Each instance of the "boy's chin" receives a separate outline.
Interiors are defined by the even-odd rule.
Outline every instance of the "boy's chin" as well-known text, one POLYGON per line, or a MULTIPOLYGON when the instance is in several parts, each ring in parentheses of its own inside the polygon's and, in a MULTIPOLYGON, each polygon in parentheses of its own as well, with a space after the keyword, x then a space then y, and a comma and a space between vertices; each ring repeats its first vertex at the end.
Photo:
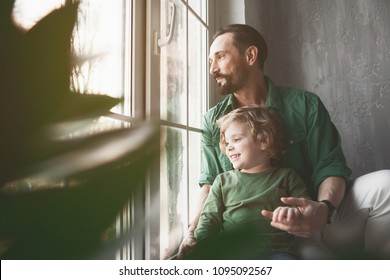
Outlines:
POLYGON ((242 168, 238 165, 233 164, 233 168, 237 170, 240 170, 242 168))

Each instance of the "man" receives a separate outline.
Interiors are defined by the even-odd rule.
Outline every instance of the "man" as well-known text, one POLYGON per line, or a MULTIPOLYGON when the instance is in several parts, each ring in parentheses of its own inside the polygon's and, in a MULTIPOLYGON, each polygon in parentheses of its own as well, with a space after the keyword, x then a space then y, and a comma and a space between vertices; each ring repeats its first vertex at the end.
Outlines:
MULTIPOLYGON (((210 73, 216 81, 218 92, 222 95, 228 95, 225 99, 207 112, 204 118, 202 141, 202 172, 200 180, 201 192, 200 206, 202 206, 209 192, 211 184, 219 173, 232 169, 228 159, 218 149, 219 131, 215 124, 216 120, 238 107, 255 104, 275 108, 284 123, 285 131, 289 144, 289 149, 283 160, 283 165, 293 169, 298 172, 308 187, 312 200, 301 198, 281 198, 285 204, 298 207, 303 214, 300 219, 287 223, 274 218, 271 222, 272 226, 298 236, 307 237, 317 234, 326 224, 331 223, 334 211, 340 206, 346 191, 350 186, 349 177, 351 172, 346 165, 341 146, 339 135, 320 99, 314 94, 298 89, 278 87, 263 73, 264 64, 267 57, 267 47, 263 37, 254 29, 248 25, 235 24, 221 28, 214 36, 214 40, 210 48, 209 60, 210 64, 210 73)), ((188 233, 181 245, 179 251, 179 256, 183 255, 195 240, 193 234, 199 219, 199 214, 188 228, 188 233)), ((262 215, 272 219, 272 212, 262 210, 262 215)))

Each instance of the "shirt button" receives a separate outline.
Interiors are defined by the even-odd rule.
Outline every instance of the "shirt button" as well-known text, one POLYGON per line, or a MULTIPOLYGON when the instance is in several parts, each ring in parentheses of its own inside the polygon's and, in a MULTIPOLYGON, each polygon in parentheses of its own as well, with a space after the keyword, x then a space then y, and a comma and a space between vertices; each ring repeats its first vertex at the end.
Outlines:
POLYGON ((292 144, 295 142, 292 140, 290 140, 289 143, 292 144))

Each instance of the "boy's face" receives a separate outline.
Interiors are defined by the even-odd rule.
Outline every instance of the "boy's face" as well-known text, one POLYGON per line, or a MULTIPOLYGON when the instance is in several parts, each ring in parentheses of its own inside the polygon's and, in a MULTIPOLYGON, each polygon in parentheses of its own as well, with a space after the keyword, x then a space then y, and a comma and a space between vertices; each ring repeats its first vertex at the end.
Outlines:
POLYGON ((233 165, 234 168, 242 172, 247 173, 258 173, 264 171, 270 167, 270 161, 267 155, 263 149, 263 144, 255 139, 251 132, 249 127, 247 124, 235 121, 229 125, 224 134, 226 143, 226 154, 233 165))

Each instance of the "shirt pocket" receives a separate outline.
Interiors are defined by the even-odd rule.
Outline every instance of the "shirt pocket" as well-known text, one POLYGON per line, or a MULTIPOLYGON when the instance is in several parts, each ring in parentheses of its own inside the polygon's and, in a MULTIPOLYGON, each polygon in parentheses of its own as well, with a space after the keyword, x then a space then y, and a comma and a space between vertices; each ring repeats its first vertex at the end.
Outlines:
POLYGON ((295 131, 286 135, 286 137, 287 143, 289 148, 294 145, 298 145, 303 142, 306 138, 306 134, 305 131, 301 130, 303 131, 295 131))
POLYGON ((306 143, 306 135, 304 131, 295 131, 286 135, 287 147, 288 148, 287 152, 284 156, 284 162, 287 167, 292 168, 299 171, 307 168, 308 161, 306 143))

